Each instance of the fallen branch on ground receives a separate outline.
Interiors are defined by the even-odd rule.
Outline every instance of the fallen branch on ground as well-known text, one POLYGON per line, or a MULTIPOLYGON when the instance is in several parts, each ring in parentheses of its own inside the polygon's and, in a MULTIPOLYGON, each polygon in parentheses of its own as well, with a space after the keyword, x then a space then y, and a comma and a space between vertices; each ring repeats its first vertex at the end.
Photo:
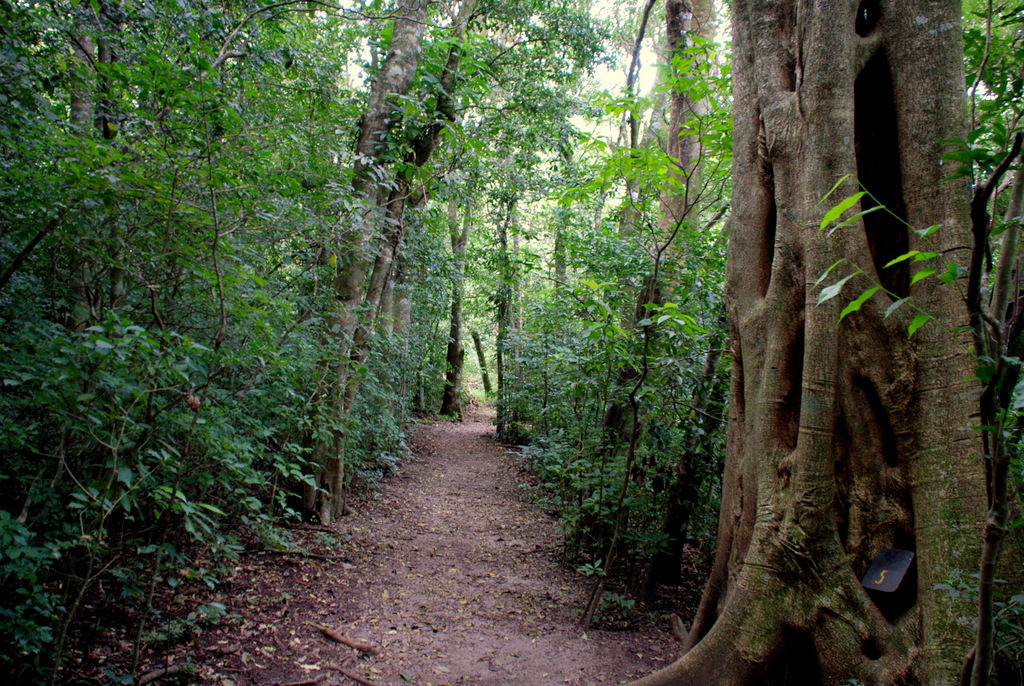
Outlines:
POLYGON ((280 686, 313 686, 318 683, 322 680, 324 675, 317 676, 317 677, 300 681, 286 683, 280 686))
POLYGON ((368 644, 348 638, 325 626, 317 624, 314 624, 324 635, 333 640, 365 653, 375 655, 379 653, 378 649, 368 644))
POLYGON ((174 665, 152 671, 140 676, 137 683, 142 686, 158 679, 178 673, 182 671, 183 667, 182 665, 174 665))
POLYGON ((337 671, 346 677, 364 686, 375 686, 374 683, 348 670, 338 666, 327 664, 326 667, 337 671))

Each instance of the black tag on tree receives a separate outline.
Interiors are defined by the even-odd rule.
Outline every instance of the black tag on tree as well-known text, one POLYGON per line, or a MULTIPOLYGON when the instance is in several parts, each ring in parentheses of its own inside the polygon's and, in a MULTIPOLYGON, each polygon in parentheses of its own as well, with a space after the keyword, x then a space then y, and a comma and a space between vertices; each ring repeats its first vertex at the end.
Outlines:
POLYGON ((895 549, 883 549, 878 555, 864 577, 861 583, 865 588, 878 591, 889 592, 896 591, 907 572, 914 557, 914 552, 895 549))

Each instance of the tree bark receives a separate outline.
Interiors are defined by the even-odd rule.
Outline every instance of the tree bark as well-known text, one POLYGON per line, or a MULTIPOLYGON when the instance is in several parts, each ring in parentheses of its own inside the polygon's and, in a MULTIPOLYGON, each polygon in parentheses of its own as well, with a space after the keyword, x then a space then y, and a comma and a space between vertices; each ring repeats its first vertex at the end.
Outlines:
POLYGON ((465 256, 468 243, 470 223, 470 214, 467 210, 460 232, 458 220, 458 199, 454 197, 449 201, 448 217, 450 238, 455 267, 449 338, 446 353, 447 366, 440 414, 460 419, 462 414, 461 393, 463 366, 465 351, 462 341, 462 322, 463 282, 465 267, 465 256))
MULTIPOLYGON (((691 209, 698 201, 702 185, 703 153, 702 136, 691 131, 692 126, 699 130, 701 121, 707 118, 709 106, 706 98, 691 99, 689 88, 680 89, 673 86, 670 97, 668 137, 666 143, 666 154, 675 166, 670 170, 667 187, 662 193, 659 223, 663 232, 668 232, 690 214, 691 209)), ((666 20, 667 56, 670 65, 674 58, 683 58, 686 50, 693 46, 695 36, 706 41, 713 41, 715 16, 711 0, 666 0, 666 20)), ((675 79, 701 79, 700 69, 708 69, 708 65, 701 63, 692 55, 693 73, 675 73, 675 79)))
POLYGON ((391 126, 392 116, 401 97, 408 93, 419 64, 427 10, 427 0, 400 0, 390 49, 371 91, 356 147, 354 190, 363 198, 364 208, 352 231, 347 232, 333 283, 334 301, 332 311, 326 319, 328 335, 337 354, 328 399, 331 413, 337 423, 330 444, 319 448, 318 461, 322 467, 317 479, 323 492, 319 509, 322 522, 327 525, 342 512, 344 497, 344 432, 340 427, 348 412, 347 402, 351 370, 346 361, 350 356, 358 325, 366 275, 371 263, 368 245, 381 225, 382 188, 370 183, 370 169, 386 164, 380 147, 391 126))
POLYGON ((959 3, 921 1, 839 4, 734 1, 734 104, 733 218, 727 273, 727 297, 733 364, 728 446, 716 561, 681 659, 637 684, 838 684, 954 683, 973 641, 969 603, 935 587, 949 580, 969 580, 980 551, 978 536, 986 509, 984 473, 971 415, 978 398, 970 353, 949 333, 967 322, 955 292, 928 278, 914 284, 885 270, 888 261, 912 248, 947 255, 967 244, 966 189, 963 182, 944 182, 942 139, 964 138, 965 109, 959 3), (900 222, 876 211, 831 234, 818 228, 829 207, 858 189, 852 178, 828 202, 821 201, 845 173, 890 195, 885 203, 915 229, 941 222, 943 229, 927 242, 900 222), (893 295, 880 294, 839 323, 840 297, 819 304, 815 280, 842 257, 865 271, 846 286, 856 294, 880 280, 893 295), (894 594, 867 590, 860 582, 881 548, 910 550, 916 561, 894 594), (883 316, 892 300, 907 295, 935 320, 908 338, 907 327, 916 313, 908 307, 883 316))
POLYGON ((515 211, 516 202, 515 198, 505 201, 506 216, 498 223, 498 233, 500 272, 499 291, 497 299, 497 319, 498 329, 496 349, 497 377, 497 416, 496 421, 497 435, 505 439, 514 439, 517 435, 517 420, 513 399, 514 385, 510 383, 508 371, 508 358, 512 350, 511 339, 513 334, 514 312, 514 293, 513 284, 516 279, 509 250, 508 239, 509 231, 515 211))
POLYGON ((481 337, 479 332, 474 328, 469 331, 473 340, 481 373, 482 381, 484 388, 485 395, 490 398, 493 392, 487 362, 481 337))

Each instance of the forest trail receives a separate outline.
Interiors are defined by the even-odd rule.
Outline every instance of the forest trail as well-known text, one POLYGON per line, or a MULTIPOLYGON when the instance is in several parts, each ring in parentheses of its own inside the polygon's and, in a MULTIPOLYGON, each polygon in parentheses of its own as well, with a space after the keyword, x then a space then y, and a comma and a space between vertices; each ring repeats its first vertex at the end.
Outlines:
POLYGON ((338 668, 373 684, 438 686, 464 684, 542 686, 622 683, 664 666, 679 650, 666 631, 644 623, 642 633, 590 631, 585 639, 575 627, 590 586, 584 578, 558 564, 558 523, 528 501, 513 455, 495 440, 490 416, 477 411, 461 423, 443 422, 418 425, 412 444, 414 455, 404 462, 399 473, 384 480, 380 493, 338 524, 343 552, 338 558, 312 559, 261 556, 256 566, 242 567, 224 601, 234 613, 238 601, 262 599, 267 608, 243 622, 240 635, 220 629, 202 635, 208 641, 199 671, 204 682, 232 686, 248 684, 356 684, 338 668), (376 655, 359 653, 327 638, 315 625, 323 625, 348 638, 368 643, 380 651, 376 655))

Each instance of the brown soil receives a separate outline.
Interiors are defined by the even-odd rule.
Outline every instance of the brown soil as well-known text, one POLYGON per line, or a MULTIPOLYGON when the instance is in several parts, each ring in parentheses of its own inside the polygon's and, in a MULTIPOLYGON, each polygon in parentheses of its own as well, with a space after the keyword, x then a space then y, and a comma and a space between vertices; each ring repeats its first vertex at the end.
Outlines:
POLYGON ((632 622, 633 632, 591 631, 584 635, 575 627, 591 586, 587 579, 559 563, 557 522, 530 503, 520 485, 523 479, 509 450, 495 441, 489 415, 476 412, 461 423, 422 424, 415 433, 412 456, 398 474, 385 480, 381 492, 361 503, 333 529, 306 530, 300 537, 319 557, 266 553, 247 556, 216 599, 225 604, 233 618, 201 633, 197 645, 181 646, 164 660, 180 665, 188 656, 198 669, 180 680, 224 686, 259 684, 355 684, 342 670, 373 684, 439 686, 461 684, 524 685, 624 683, 661 667, 679 651, 661 620, 656 627, 643 617, 632 622), (375 648, 377 655, 360 652, 330 639, 318 626, 375 648))

